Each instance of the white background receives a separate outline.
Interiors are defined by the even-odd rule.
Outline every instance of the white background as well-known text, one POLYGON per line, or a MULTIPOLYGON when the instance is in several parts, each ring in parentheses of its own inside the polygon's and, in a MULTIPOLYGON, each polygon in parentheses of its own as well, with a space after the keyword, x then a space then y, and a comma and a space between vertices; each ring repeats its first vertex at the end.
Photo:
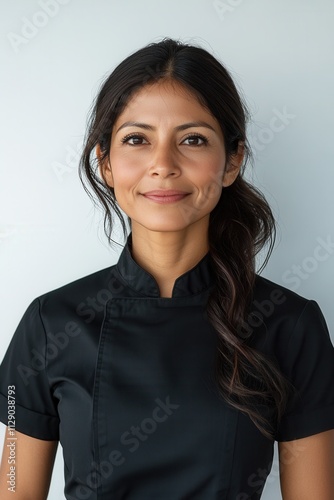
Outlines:
MULTIPOLYGON (((248 175, 267 197, 278 219, 279 235, 275 251, 263 275, 307 297, 318 301, 333 333, 334 313, 333 303, 334 245, 325 248, 321 241, 334 241, 333 215, 334 211, 333 182, 333 91, 334 85, 333 54, 334 38, 332 26, 334 7, 332 0, 247 0, 229 0, 218 2, 202 0, 113 0, 45 0, 51 16, 42 8, 43 0, 16 0, 12 3, 1 0, 0 33, 1 70, 0 227, 0 290, 1 322, 0 359, 4 354, 11 337, 27 305, 38 295, 116 262, 121 248, 109 249, 102 234, 101 214, 94 210, 78 179, 77 164, 84 133, 87 113, 102 79, 127 55, 150 42, 169 36, 200 44, 224 62, 243 91, 252 114, 251 136, 255 155, 255 165, 248 175), (273 125, 273 118, 280 113, 289 114, 279 131, 273 125), (318 254, 319 243, 324 248, 318 254)), ((49 499, 61 500, 64 483, 61 456, 58 452, 49 499)), ((263 495, 264 500, 280 500, 277 455, 263 495)))

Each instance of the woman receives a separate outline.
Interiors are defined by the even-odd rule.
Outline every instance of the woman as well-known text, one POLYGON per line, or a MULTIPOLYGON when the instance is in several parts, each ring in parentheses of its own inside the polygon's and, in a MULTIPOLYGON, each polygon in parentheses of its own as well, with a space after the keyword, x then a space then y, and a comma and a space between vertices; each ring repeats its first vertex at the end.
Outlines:
MULTIPOLYGON (((96 100, 81 161, 81 174, 105 209, 105 230, 110 242, 115 213, 120 218, 125 235, 129 223, 128 239, 117 264, 40 296, 31 303, 21 321, 1 365, 2 422, 7 423, 7 387, 15 385, 16 444, 16 499, 46 499, 57 443, 62 443, 65 465, 66 499, 200 500, 260 498, 272 462, 274 441, 279 445, 281 490, 284 500, 329 500, 333 498, 334 408, 334 351, 322 313, 315 301, 309 300, 255 273, 255 255, 269 242, 269 257, 276 233, 273 215, 264 197, 244 180, 243 173, 249 152, 246 136, 246 109, 227 70, 206 50, 168 39, 141 49, 123 61, 105 81, 96 100)), ((2 464, 1 499, 12 498, 7 482, 8 467, 6 450, 2 464)))

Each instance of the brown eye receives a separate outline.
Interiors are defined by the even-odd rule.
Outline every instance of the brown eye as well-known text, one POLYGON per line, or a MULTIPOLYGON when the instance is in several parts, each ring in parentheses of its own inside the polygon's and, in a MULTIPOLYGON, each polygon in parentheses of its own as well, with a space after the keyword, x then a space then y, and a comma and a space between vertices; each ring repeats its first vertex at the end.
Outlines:
POLYGON ((145 143, 148 143, 144 137, 140 135, 136 134, 131 134, 124 137, 121 142, 124 144, 128 144, 132 146, 139 145, 141 145, 145 143))
POLYGON ((187 145, 194 146, 198 146, 207 145, 208 141, 208 139, 202 135, 192 134, 193 135, 189 135, 183 142, 183 144, 186 143, 186 146, 187 145), (188 141, 188 144, 186 142, 188 141))

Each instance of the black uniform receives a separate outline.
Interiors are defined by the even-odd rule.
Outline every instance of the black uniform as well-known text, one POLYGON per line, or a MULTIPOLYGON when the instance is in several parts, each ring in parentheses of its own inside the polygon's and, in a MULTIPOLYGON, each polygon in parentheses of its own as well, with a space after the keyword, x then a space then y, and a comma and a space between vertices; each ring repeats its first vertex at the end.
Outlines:
MULTIPOLYGON (((7 386, 16 386, 16 430, 43 440, 61 440, 65 465, 65 497, 71 500, 236 500, 259 499, 272 464, 274 440, 264 437, 248 417, 230 406, 219 396, 213 374, 217 335, 206 317, 205 308, 214 280, 209 253, 193 268, 175 280, 172 298, 160 298, 155 279, 131 258, 131 234, 117 264, 38 297, 30 304, 17 329, 0 368, 0 418, 7 424, 7 386)), ((334 349, 321 311, 317 303, 257 275, 252 306, 253 313, 241 328, 249 336, 246 342, 271 357, 298 390, 289 403, 275 436, 276 441, 287 441, 304 437, 334 428, 334 349)), ((264 413, 270 417, 272 408, 263 408, 264 413)))

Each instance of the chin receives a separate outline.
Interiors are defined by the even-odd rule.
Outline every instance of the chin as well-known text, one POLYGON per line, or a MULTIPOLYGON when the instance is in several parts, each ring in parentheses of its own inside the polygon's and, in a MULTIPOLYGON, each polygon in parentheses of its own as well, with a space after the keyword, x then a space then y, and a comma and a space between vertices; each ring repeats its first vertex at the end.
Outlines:
POLYGON ((185 229, 192 224, 190 223, 187 224, 180 216, 180 220, 177 221, 173 220, 166 220, 142 221, 138 221, 140 220, 134 221, 132 218, 132 221, 141 226, 145 227, 147 230, 157 232, 172 232, 185 230, 185 229))

